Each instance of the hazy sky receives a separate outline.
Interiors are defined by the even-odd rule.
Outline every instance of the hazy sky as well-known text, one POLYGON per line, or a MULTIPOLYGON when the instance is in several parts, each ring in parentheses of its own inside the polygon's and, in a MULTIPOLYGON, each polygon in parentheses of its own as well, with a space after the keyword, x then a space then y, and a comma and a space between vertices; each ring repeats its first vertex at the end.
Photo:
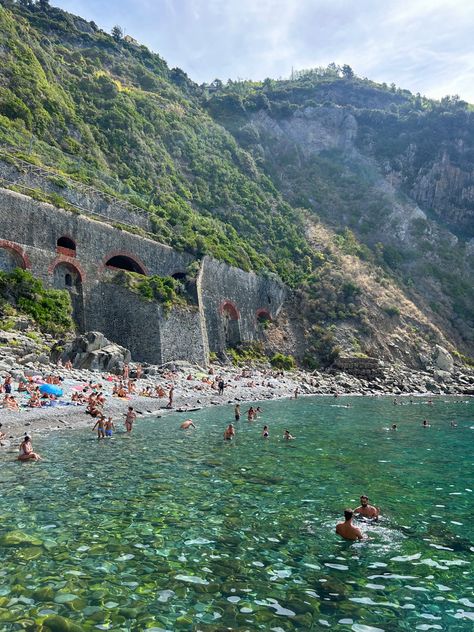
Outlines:
POLYGON ((458 94, 464 99, 474 103, 474 0, 52 0, 52 4, 94 21, 107 32, 117 23, 129 34, 165 58, 171 67, 179 66, 197 83, 212 81, 216 76, 223 80, 241 78, 289 77, 292 68, 301 69, 324 65, 333 62, 351 65, 357 74, 382 82, 395 82, 398 86, 436 98, 449 94, 458 94))

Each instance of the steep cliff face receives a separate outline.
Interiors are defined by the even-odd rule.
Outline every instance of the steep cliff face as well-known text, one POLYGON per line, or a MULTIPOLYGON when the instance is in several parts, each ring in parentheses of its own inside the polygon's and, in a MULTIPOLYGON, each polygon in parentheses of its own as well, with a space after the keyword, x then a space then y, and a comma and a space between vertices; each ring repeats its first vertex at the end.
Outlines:
POLYGON ((224 95, 217 103, 211 98, 210 110, 254 156, 257 163, 266 171, 292 204, 307 209, 309 223, 315 218, 337 233, 349 228, 371 251, 364 254, 387 269, 407 295, 443 330, 469 354, 473 350, 474 299, 471 284, 474 274, 473 246, 474 208, 473 170, 474 166, 474 119, 465 105, 450 101, 444 104, 419 103, 408 93, 395 93, 359 82, 336 78, 322 86, 293 82, 278 82, 270 90, 267 85, 264 99, 255 84, 242 99, 242 108, 237 117, 222 117, 226 107, 224 95))

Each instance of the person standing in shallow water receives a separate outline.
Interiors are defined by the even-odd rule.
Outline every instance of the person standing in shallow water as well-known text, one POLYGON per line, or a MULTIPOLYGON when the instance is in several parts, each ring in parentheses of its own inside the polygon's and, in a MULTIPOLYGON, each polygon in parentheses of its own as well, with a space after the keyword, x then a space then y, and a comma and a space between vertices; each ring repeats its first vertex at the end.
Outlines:
POLYGON ((126 432, 129 433, 132 431, 133 423, 135 422, 136 418, 136 414, 134 411, 133 407, 129 406, 128 411, 125 416, 125 424, 126 432))
POLYGON ((241 415, 240 406, 241 405, 237 404, 234 409, 235 421, 239 421, 240 419, 240 413, 241 415))
POLYGON ((235 430, 233 424, 229 424, 225 430, 224 433, 224 440, 232 440, 235 436, 235 430))
POLYGON ((352 522, 353 512, 351 509, 344 509, 344 515, 345 521, 337 524, 336 529, 336 533, 344 539, 352 541, 361 540, 365 537, 359 529, 353 526, 352 522))
POLYGON ((358 514, 366 518, 376 521, 379 517, 379 511, 375 506, 369 505, 369 500, 366 495, 362 495, 360 498, 361 505, 354 510, 353 514, 358 514))

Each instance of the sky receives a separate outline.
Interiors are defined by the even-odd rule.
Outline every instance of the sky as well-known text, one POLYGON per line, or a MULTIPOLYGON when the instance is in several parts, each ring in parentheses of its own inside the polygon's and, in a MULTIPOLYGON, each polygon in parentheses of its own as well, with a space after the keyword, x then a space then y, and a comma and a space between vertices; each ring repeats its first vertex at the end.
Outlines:
POLYGON ((52 4, 91 20, 108 32, 116 25, 165 59, 171 67, 181 67, 196 83, 210 82, 214 79, 241 79, 288 78, 292 71, 327 65, 331 62, 350 65, 357 75, 411 90, 433 98, 456 94, 474 104, 474 0, 52 0, 52 4))

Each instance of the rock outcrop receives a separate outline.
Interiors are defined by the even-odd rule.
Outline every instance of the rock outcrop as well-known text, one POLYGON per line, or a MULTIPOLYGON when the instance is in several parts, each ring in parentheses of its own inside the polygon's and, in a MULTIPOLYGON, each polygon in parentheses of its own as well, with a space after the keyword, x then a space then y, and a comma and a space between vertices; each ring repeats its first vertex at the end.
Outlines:
POLYGON ((74 368, 107 371, 113 372, 121 369, 123 364, 131 361, 131 356, 130 351, 116 344, 111 342, 101 332, 88 332, 75 338, 73 341, 66 345, 63 351, 55 354, 64 362, 71 361, 74 368))

